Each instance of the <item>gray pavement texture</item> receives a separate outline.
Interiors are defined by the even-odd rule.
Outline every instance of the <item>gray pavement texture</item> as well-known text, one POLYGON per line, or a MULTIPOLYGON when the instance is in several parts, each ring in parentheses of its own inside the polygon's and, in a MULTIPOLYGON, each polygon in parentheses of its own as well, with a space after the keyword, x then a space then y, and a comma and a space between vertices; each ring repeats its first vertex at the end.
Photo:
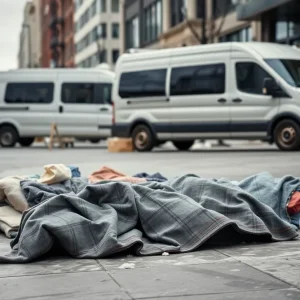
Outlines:
MULTIPOLYGON (((135 257, 128 255, 96 260, 92 259, 78 260, 68 257, 48 257, 34 263, 22 265, 0 265, 0 300, 33 299, 37 300, 54 299, 93 299, 158 299, 162 300, 177 299, 195 300, 244 299, 272 299, 276 300, 293 299, 300 299, 300 238, 295 241, 263 244, 259 243, 202 247, 199 251, 183 254, 165 256, 135 257), (132 269, 122 269, 125 263, 131 264, 132 269)), ((27 149, 0 149, 0 177, 8 175, 42 173, 44 164, 54 163, 78 165, 83 175, 87 175, 104 165, 110 166, 130 175, 143 171, 150 173, 158 171, 168 177, 191 173, 206 177, 224 177, 235 180, 263 171, 268 171, 274 176, 280 177, 289 174, 300 177, 300 165, 299 152, 284 153, 279 151, 274 147, 253 142, 249 144, 235 143, 229 148, 203 148, 195 146, 194 150, 186 153, 175 151, 170 144, 151 153, 108 153, 104 144, 97 145, 81 144, 72 149, 55 149, 51 152, 40 146, 27 149)), ((9 252, 9 240, 0 234, 0 253, 9 252)))

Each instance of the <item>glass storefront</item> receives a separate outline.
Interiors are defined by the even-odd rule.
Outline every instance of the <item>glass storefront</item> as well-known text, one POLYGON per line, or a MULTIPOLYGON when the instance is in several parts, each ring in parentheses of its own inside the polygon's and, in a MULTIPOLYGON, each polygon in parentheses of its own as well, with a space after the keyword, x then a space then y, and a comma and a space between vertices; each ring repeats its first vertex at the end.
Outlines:
POLYGON ((277 21, 275 27, 275 38, 276 42, 281 43, 295 45, 300 45, 300 21, 296 23, 296 22, 277 21))

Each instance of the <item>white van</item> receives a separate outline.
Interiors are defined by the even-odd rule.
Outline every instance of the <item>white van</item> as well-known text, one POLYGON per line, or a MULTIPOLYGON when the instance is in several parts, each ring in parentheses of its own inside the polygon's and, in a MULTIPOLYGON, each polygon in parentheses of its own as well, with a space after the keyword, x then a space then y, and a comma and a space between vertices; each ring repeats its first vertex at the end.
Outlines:
POLYGON ((248 140, 257 139, 270 142, 275 142, 281 150, 300 150, 300 51, 284 44, 258 43, 226 43, 158 50, 152 50, 147 52, 124 54, 119 58, 116 68, 116 82, 113 89, 114 114, 113 136, 126 137, 132 137, 136 149, 140 151, 149 151, 156 145, 169 140, 180 150, 186 150, 190 148, 196 139, 244 139, 248 140))
POLYGON ((112 113, 111 96, 112 84, 114 80, 115 74, 111 71, 98 68, 93 69, 23 69, 0 72, 0 145, 3 147, 12 147, 18 142, 23 146, 29 146, 34 142, 34 137, 41 136, 49 136, 52 123, 56 123, 60 135, 81 138, 89 139, 94 142, 103 138, 108 138, 111 134, 111 123, 112 113))

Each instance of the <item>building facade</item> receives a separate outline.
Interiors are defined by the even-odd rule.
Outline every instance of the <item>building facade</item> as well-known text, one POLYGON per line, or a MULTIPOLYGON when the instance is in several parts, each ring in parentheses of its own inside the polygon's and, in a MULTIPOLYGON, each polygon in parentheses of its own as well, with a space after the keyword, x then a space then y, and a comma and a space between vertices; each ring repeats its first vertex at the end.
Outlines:
POLYGON ((18 60, 18 64, 19 68, 34 68, 40 66, 41 48, 41 43, 40 36, 41 38, 40 15, 40 2, 37 0, 32 1, 34 2, 27 2, 24 9, 23 16, 23 21, 20 36, 19 47, 18 60))
POLYGON ((41 42, 42 48, 42 67, 55 67, 70 68, 74 67, 75 50, 74 43, 74 4, 73 0, 41 0, 41 18, 42 38, 41 42))
POLYGON ((75 0, 75 47, 76 51, 75 60, 75 66, 86 68, 96 66, 101 63, 107 63, 113 68, 120 53, 120 0, 75 0))
POLYGON ((237 19, 244 21, 249 21, 258 20, 261 24, 262 36, 262 40, 266 41, 289 44, 292 45, 300 45, 300 21, 299 17, 300 11, 300 4, 299 0, 266 0, 262 1, 248 0, 246 3, 239 5, 237 9, 237 19))
POLYGON ((125 28, 122 32, 121 36, 122 52, 130 48, 142 47, 155 48, 163 48, 183 46, 205 43, 232 41, 249 41, 262 39, 260 21, 253 19, 238 20, 236 10, 239 1, 225 0, 122 0, 122 22, 125 28))

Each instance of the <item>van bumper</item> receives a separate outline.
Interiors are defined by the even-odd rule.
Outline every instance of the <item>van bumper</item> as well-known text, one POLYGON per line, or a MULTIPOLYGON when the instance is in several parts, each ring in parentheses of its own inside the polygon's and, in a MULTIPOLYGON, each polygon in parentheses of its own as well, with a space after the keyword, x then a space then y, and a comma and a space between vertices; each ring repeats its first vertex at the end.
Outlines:
POLYGON ((117 137, 126 138, 130 137, 130 126, 126 124, 114 124, 112 127, 112 137, 117 137))

